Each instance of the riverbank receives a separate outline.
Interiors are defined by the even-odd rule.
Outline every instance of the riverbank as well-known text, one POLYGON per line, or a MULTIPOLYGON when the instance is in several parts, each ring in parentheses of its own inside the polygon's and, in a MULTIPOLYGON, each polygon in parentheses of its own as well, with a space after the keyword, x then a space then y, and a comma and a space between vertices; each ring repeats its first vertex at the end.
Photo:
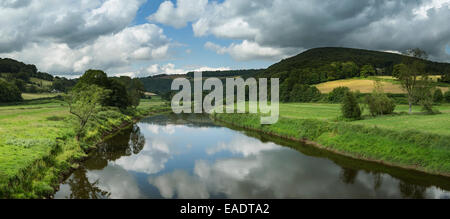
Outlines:
POLYGON ((97 115, 95 120, 89 123, 85 137, 79 142, 75 140, 76 119, 68 113, 68 109, 64 102, 59 100, 40 100, 29 102, 25 105, 4 106, 0 108, 0 198, 40 198, 51 197, 61 180, 73 170, 78 168, 80 162, 86 159, 90 150, 105 139, 132 124, 139 119, 168 109, 167 105, 158 98, 152 101, 144 100, 137 109, 126 112, 110 109, 101 112, 97 115))
MULTIPOLYGON (((314 105, 296 105, 301 107, 287 106, 281 105, 281 116, 279 122, 273 125, 260 126, 260 115, 250 114, 214 114, 213 118, 221 122, 246 129, 257 131, 269 135, 280 137, 294 141, 304 142, 316 147, 335 153, 356 159, 380 163, 386 165, 409 169, 436 175, 450 177, 450 136, 445 134, 446 130, 439 130, 439 123, 443 122, 441 116, 447 116, 446 112, 435 117, 420 115, 426 125, 431 125, 428 120, 437 119, 433 130, 415 130, 413 123, 407 128, 402 128, 401 122, 394 123, 391 121, 407 121, 409 117, 416 120, 418 116, 400 115, 372 119, 354 122, 337 121, 331 118, 327 118, 300 116, 320 113, 320 105, 315 109, 314 105), (385 121, 391 120, 389 124, 385 121), (375 125, 379 122, 379 126, 375 125)), ((425 124, 417 124, 422 127, 425 124)))

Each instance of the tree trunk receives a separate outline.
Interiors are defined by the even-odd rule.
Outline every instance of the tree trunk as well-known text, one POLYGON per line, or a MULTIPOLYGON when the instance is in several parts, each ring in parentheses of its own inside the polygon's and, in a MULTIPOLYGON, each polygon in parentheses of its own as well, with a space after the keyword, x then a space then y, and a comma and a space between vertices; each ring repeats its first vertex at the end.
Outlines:
POLYGON ((409 114, 412 114, 412 101, 409 101, 409 114))

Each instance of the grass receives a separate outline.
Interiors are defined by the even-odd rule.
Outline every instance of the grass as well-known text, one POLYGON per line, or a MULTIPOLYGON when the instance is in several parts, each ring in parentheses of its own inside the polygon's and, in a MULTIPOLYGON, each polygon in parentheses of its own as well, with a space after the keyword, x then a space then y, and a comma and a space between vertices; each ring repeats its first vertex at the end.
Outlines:
POLYGON ((38 198, 47 197, 55 192, 53 187, 58 186, 60 176, 77 165, 77 161, 86 156, 86 149, 94 146, 103 138, 106 133, 111 133, 126 121, 131 123, 133 118, 145 115, 155 111, 168 109, 165 104, 159 97, 152 100, 144 100, 138 108, 127 115, 114 109, 109 109, 98 114, 95 120, 91 121, 81 144, 75 140, 76 119, 68 111, 68 107, 64 102, 57 100, 37 100, 24 102, 24 104, 11 106, 0 106, 0 197, 25 198, 38 198))
POLYGON ((31 77, 30 80, 30 82, 40 85, 42 85, 42 87, 50 87, 54 84, 53 83, 52 81, 47 81, 42 79, 31 77))
POLYGON ((55 93, 23 93, 22 96, 23 99, 26 100, 45 99, 43 98, 53 98, 60 95, 61 94, 55 93))
POLYGON ((250 114, 217 114, 213 117, 240 127, 258 130, 266 133, 297 140, 307 139, 316 142, 326 149, 347 155, 352 157, 367 160, 380 161, 396 166, 405 167, 436 174, 450 175, 450 105, 443 105, 435 107, 443 114, 431 115, 424 115, 419 112, 421 107, 415 106, 413 115, 405 114, 409 106, 401 105, 396 108, 397 115, 385 116, 373 118, 365 115, 366 120, 356 121, 345 121, 338 119, 340 115, 340 104, 289 103, 291 104, 280 104, 280 121, 273 125, 260 126, 260 115, 250 114))
MULTIPOLYGON (((404 94, 406 93, 400 84, 395 78, 388 76, 380 76, 378 77, 371 77, 366 79, 364 78, 357 78, 341 80, 327 82, 316 85, 317 88, 323 93, 330 93, 334 89, 338 87, 349 87, 353 91, 359 91, 362 93, 371 93, 374 88, 374 84, 375 80, 379 80, 383 85, 384 90, 386 93, 399 94, 404 94)), ((444 93, 450 89, 447 87, 439 87, 444 93)), ((432 79, 437 80, 437 76, 434 76, 432 79)))

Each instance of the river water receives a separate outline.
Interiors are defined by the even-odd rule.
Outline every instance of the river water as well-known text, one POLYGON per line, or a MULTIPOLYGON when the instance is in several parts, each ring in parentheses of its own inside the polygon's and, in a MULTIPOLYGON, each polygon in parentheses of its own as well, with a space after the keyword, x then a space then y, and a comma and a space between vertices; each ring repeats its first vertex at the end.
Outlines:
POLYGON ((215 125, 207 116, 191 115, 162 115, 147 118, 127 130, 108 140, 92 153, 89 159, 76 171, 60 185, 60 189, 55 195, 56 199, 77 198, 149 198, 153 199, 192 198, 208 199, 215 198, 261 199, 281 198, 450 198, 450 179, 428 175, 346 158, 316 149, 310 146, 270 137, 251 132, 215 125))

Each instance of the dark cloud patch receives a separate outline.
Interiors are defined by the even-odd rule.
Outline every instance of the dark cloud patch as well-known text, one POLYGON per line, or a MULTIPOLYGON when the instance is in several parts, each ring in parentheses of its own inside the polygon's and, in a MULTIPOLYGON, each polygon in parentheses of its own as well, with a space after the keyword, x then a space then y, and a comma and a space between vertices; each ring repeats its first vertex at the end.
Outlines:
MULTIPOLYGON (((320 1, 312 0, 251 0, 247 1, 235 0, 227 0, 222 3, 211 3, 205 5, 205 12, 192 22, 194 31, 199 36, 214 35, 219 38, 225 38, 247 40, 257 43, 262 47, 285 48, 310 48, 326 46, 336 46, 357 47, 378 50, 395 50, 402 51, 412 47, 420 47, 428 51, 432 57, 438 60, 449 60, 449 56, 445 51, 446 46, 450 43, 450 27, 447 23, 450 17, 450 10, 445 0, 435 0, 431 1, 423 0, 370 0, 366 1, 356 0, 324 0, 320 1)), ((158 17, 164 17, 165 13, 169 15, 170 11, 157 11, 158 17)), ((183 11, 183 7, 177 7, 178 12, 183 11)))

